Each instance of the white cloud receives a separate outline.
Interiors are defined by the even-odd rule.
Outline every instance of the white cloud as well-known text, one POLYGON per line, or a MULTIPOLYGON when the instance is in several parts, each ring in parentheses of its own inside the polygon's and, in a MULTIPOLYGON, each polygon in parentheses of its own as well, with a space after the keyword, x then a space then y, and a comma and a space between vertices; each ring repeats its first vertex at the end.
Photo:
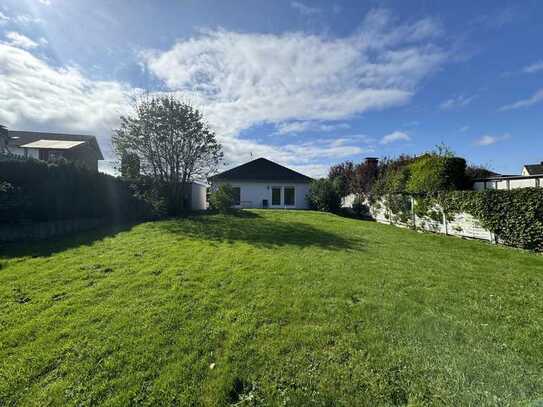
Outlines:
POLYGON ((41 23, 42 19, 33 16, 28 14, 22 14, 15 17, 14 20, 17 23, 25 25, 27 24, 36 23, 41 23))
POLYGON ((5 23, 10 20, 10 18, 6 15, 0 11, 0 24, 1 24, 5 23))
POLYGON ((49 6, 51 5, 51 1, 49 0, 38 0, 39 2, 40 3, 44 5, 49 6))
POLYGON ((510 134, 496 135, 492 135, 486 134, 488 135, 483 135, 476 140, 475 144, 479 146, 487 146, 492 145, 498 142, 506 140, 510 138, 510 134))
POLYGON ((71 67, 53 68, 27 51, 7 44, 0 44, 0 95, 0 123, 5 124, 8 128, 24 130, 74 131, 93 134, 98 137, 107 155, 111 128, 117 125, 119 116, 129 104, 130 89, 116 82, 108 81, 93 81, 84 76, 78 69, 71 67))
POLYGON ((543 59, 542 61, 538 61, 534 63, 523 68, 523 72, 526 73, 535 73, 541 71, 543 71, 543 59))
POLYGON ((22 34, 13 31, 5 34, 6 39, 8 40, 6 43, 11 46, 20 48, 29 49, 38 48, 39 44, 22 34))
POLYGON ((534 95, 529 98, 521 100, 518 101, 508 105, 503 106, 498 110, 503 111, 518 109, 528 107, 543 101, 543 88, 537 91, 534 95))
POLYGON ((292 1, 291 3, 291 7, 295 9, 303 15, 308 16, 318 14, 322 12, 321 8, 313 7, 309 6, 301 2, 297 1, 292 1))
POLYGON ((470 104, 477 96, 477 95, 468 96, 460 95, 443 101, 440 105, 440 109, 445 110, 449 110, 458 109, 466 106, 470 104))
POLYGON ((390 144, 399 141, 407 141, 411 140, 410 136, 407 134, 403 132, 399 131, 395 131, 391 133, 386 135, 381 139, 380 143, 384 145, 390 144))
POLYGON ((279 123, 277 126, 277 134, 287 134, 307 132, 331 132, 333 131, 349 129, 350 125, 347 123, 339 123, 329 124, 317 121, 294 121, 290 122, 279 123))
MULTIPOLYGON (((310 168, 313 175, 329 163, 369 151, 369 139, 365 136, 344 136, 337 139, 320 139, 283 145, 269 144, 244 137, 241 132, 259 124, 271 124, 286 133, 296 127, 324 133, 348 128, 344 122, 364 112, 406 104, 426 77, 441 66, 447 60, 447 52, 437 44, 442 28, 432 20, 426 19, 403 24, 383 10, 369 12, 358 30, 350 36, 338 38, 300 33, 271 34, 239 33, 222 30, 203 32, 190 39, 179 41, 168 51, 148 51, 142 54, 142 64, 166 85, 166 90, 200 108, 210 123, 224 147, 227 161, 232 165, 261 155, 295 168, 310 168)), ((55 67, 26 50, 6 44, 0 44, 0 107, 0 121, 10 128, 83 132, 97 135, 108 157, 111 129, 118 125, 119 115, 129 111, 130 97, 135 90, 119 82, 91 80, 77 67, 55 67)))
MULTIPOLYGON (((251 141, 238 137, 241 131, 259 124, 274 124, 285 133, 289 130, 304 128, 308 125, 296 122, 322 122, 346 120, 364 112, 383 109, 408 103, 422 80, 442 65, 448 54, 436 43, 442 28, 433 20, 425 19, 406 24, 397 21, 387 11, 377 10, 368 13, 361 26, 353 35, 338 39, 302 33, 269 34, 239 33, 222 30, 202 32, 193 38, 179 41, 168 51, 149 50, 142 53, 143 64, 173 92, 201 107, 208 120, 226 142, 236 146, 237 151, 232 151, 234 157, 243 157, 254 147, 251 141)), ((288 153, 288 160, 291 164, 300 158, 288 153)), ((274 148, 271 153, 277 154, 288 150, 274 148)))

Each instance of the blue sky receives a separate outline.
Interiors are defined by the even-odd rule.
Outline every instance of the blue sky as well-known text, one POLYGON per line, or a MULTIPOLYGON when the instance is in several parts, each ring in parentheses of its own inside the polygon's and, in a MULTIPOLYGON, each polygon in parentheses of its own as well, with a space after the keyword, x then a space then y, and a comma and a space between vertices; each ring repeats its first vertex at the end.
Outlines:
POLYGON ((543 2, 535 0, 522 2, 478 1, 455 2, 405 1, 145 1, 4 0, 0 5, 0 122, 12 129, 83 132, 97 135, 107 159, 113 159, 109 142, 112 128, 117 127, 119 114, 129 113, 132 99, 142 92, 172 92, 200 108, 224 145, 228 166, 262 155, 314 176, 324 175, 329 165, 349 159, 357 162, 370 155, 379 157, 426 151, 443 142, 474 164, 481 164, 503 173, 519 173, 523 163, 543 162, 543 2))

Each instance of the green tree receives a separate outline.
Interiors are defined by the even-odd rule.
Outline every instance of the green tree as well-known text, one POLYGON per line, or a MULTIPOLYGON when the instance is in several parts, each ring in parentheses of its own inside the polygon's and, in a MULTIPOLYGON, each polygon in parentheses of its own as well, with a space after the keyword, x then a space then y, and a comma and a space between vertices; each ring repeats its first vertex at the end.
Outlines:
POLYGON ((159 190, 167 190, 168 211, 171 214, 176 214, 183 210, 183 192, 187 183, 195 179, 203 179, 216 170, 223 157, 222 148, 200 112, 189 104, 178 101, 174 96, 145 97, 136 102, 133 114, 121 117, 120 127, 114 131, 112 139, 114 150, 119 158, 125 157, 129 154, 138 158, 142 174, 152 177, 160 186, 159 190))

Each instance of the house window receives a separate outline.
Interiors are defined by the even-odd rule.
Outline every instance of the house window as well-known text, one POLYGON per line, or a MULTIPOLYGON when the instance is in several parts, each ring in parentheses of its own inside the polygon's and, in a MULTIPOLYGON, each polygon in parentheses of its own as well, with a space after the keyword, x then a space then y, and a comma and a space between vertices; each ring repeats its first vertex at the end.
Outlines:
POLYGON ((238 206, 239 206, 241 201, 240 198, 240 187, 233 187, 232 190, 233 190, 233 194, 235 203, 234 204, 238 206))
POLYGON ((39 152, 39 159, 44 161, 48 161, 49 159, 49 152, 48 150, 40 149, 39 152))
POLYGON ((285 187, 284 190, 284 204, 290 206, 294 206, 295 204, 295 188, 293 187, 285 187))
POLYGON ((281 203, 281 188, 279 187, 272 187, 272 205, 280 205, 281 203))

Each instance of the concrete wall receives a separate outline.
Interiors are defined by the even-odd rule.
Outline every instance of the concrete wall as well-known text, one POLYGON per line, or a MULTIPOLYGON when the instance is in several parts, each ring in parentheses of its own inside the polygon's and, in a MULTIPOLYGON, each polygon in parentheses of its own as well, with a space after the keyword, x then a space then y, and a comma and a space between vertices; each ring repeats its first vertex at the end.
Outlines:
POLYGON ((477 191, 481 191, 491 189, 507 190, 520 188, 533 187, 543 187, 543 176, 525 176, 527 177, 522 177, 506 179, 496 179, 484 181, 478 181, 474 183, 473 189, 477 191))
MULTIPOLYGON (((286 183, 282 181, 250 182, 233 182, 228 182, 231 186, 240 188, 240 203, 239 207, 244 208, 262 208, 263 200, 268 200, 268 208, 274 208, 297 209, 309 209, 307 198, 309 190, 309 183, 286 183), (295 205, 284 205, 284 187, 294 187, 295 191, 295 205), (272 187, 281 187, 281 205, 272 205, 272 187)), ((225 184, 225 182, 216 182, 217 185, 225 184)))
MULTIPOLYGON (((443 214, 441 209, 437 204, 433 209, 438 215, 436 220, 428 217, 421 218, 417 216, 412 211, 407 222, 402 222, 398 217, 391 213, 388 213, 383 204, 371 205, 367 202, 366 203, 370 209, 371 217, 379 223, 389 224, 400 227, 409 228, 415 227, 420 230, 468 238, 480 239, 495 242, 496 238, 494 234, 482 227, 478 220, 468 213, 464 213, 456 214, 453 219, 447 220, 443 214)), ((351 207, 355 195, 344 198, 344 207, 351 207)), ((415 204, 414 199, 411 204, 415 204)))
POLYGON ((106 221, 102 219, 75 219, 73 220, 68 220, 45 222, 26 224, 0 225, 0 242, 6 242, 45 239, 85 230, 90 230, 106 224, 106 221))
POLYGON ((206 197, 207 185, 195 182, 191 182, 191 210, 197 210, 195 211, 205 210, 207 207, 206 197))

